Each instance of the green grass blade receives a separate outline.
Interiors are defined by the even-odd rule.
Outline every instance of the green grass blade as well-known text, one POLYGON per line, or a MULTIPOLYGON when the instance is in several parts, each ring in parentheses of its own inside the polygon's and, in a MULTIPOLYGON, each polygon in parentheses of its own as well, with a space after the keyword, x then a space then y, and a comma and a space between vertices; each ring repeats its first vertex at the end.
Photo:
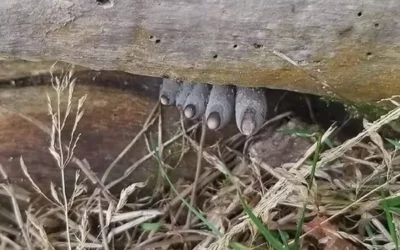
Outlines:
POLYGON ((276 238, 273 235, 265 226, 254 214, 251 210, 246 204, 243 198, 240 193, 241 192, 238 192, 239 198, 246 214, 248 215, 251 221, 255 224, 259 231, 264 237, 269 244, 276 250, 287 250, 283 244, 276 238))
POLYGON ((397 149, 400 149, 400 142, 399 141, 391 140, 393 139, 384 138, 397 149))
POLYGON ((285 232, 280 231, 282 230, 278 230, 281 240, 284 244, 286 248, 286 249, 290 249, 289 246, 288 239, 289 241, 289 235, 285 232))
POLYGON ((393 218, 386 200, 383 199, 381 202, 382 205, 384 210, 387 221, 390 234, 394 244, 396 250, 399 250, 397 234, 395 224, 394 226, 393 218))
MULTIPOLYGON (((318 135, 316 148, 315 150, 313 159, 311 172, 308 181, 308 193, 309 193, 312 186, 315 175, 316 168, 318 160, 320 155, 321 143, 321 137, 322 136, 318 135)), ((300 247, 300 236, 303 230, 303 227, 305 219, 306 205, 306 201, 303 205, 301 215, 297 224, 297 228, 295 238, 293 249, 299 249, 300 247)))
MULTIPOLYGON (((210 222, 195 208, 188 203, 183 197, 181 197, 179 193, 174 186, 165 171, 163 167, 163 164, 161 160, 161 156, 159 154, 158 147, 153 146, 155 145, 154 141, 150 135, 150 143, 152 148, 155 153, 156 154, 154 154, 159 164, 160 170, 163 176, 167 181, 170 187, 176 196, 187 206, 189 210, 193 213, 215 234, 220 237, 222 237, 223 236, 221 232, 210 222)), ((237 242, 230 242, 230 246, 235 250, 248 250, 249 248, 237 242)))
POLYGON ((378 245, 377 246, 377 242, 373 239, 374 234, 375 235, 370 224, 367 224, 366 227, 366 231, 368 235, 371 239, 372 244, 374 248, 375 249, 376 249, 378 245))
POLYGON ((210 222, 195 208, 188 203, 183 197, 181 197, 179 193, 174 186, 165 171, 162 165, 163 165, 161 158, 159 154, 158 147, 154 147, 154 142, 152 138, 150 138, 151 147, 152 147, 155 153, 156 154, 154 154, 159 164, 160 170, 162 174, 167 181, 170 187, 178 198, 188 207, 188 209, 206 225, 208 226, 211 231, 220 237, 222 236, 222 233, 210 222))
POLYGON ((280 129, 276 132, 279 132, 285 134, 294 135, 298 137, 313 137, 313 133, 314 134, 312 131, 303 129, 280 129))
POLYGON ((392 208, 396 208, 400 207, 400 196, 395 196, 397 197, 386 198, 385 200, 386 204, 389 208, 394 207, 392 208))
POLYGON ((330 148, 334 148, 333 142, 328 138, 327 137, 324 141, 325 144, 330 148))
POLYGON ((141 226, 144 231, 152 231, 157 232, 161 226, 161 223, 157 222, 155 223, 143 223, 141 226))
POLYGON ((388 207, 389 211, 393 214, 398 215, 396 216, 400 216, 400 208, 396 207, 388 207))
POLYGON ((251 248, 249 248, 241 244, 236 242, 232 242, 231 244, 230 242, 230 246, 235 250, 251 250, 251 248))
POLYGON ((301 215, 298 220, 297 223, 296 233, 295 235, 294 244, 291 249, 295 249, 295 250, 299 249, 300 243, 300 236, 303 230, 303 227, 305 219, 305 215, 307 202, 304 202, 301 213, 301 215))

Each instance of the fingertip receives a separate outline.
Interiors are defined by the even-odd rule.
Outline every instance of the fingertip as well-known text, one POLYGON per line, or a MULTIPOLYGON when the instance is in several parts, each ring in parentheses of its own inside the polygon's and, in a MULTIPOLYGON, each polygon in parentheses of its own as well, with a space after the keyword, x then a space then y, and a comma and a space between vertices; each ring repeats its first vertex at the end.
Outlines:
POLYGON ((218 128, 220 126, 221 122, 221 118, 218 112, 213 112, 208 116, 207 121, 207 125, 209 129, 214 130, 218 128))
POLYGON ((257 128, 256 119, 255 121, 255 116, 254 112, 250 111, 246 111, 243 116, 241 124, 241 131, 244 135, 248 136, 252 135, 256 132, 257 128))
POLYGON ((187 105, 184 109, 184 113, 185 117, 189 118, 187 119, 191 119, 195 116, 196 112, 196 107, 192 104, 187 105))
POLYGON ((164 95, 161 95, 160 100, 163 105, 169 105, 169 100, 168 96, 164 95))

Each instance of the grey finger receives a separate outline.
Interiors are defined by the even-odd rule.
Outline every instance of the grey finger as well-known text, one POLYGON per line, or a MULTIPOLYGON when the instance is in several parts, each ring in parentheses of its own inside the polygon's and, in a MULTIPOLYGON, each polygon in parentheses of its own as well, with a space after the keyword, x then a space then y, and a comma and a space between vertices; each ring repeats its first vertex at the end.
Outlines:
POLYGON ((175 103, 178 92, 179 94, 180 89, 180 85, 174 80, 164 78, 163 81, 160 92, 160 100, 163 105, 171 105, 175 103))
POLYGON ((181 89, 178 95, 177 96, 176 101, 176 105, 180 111, 184 106, 186 101, 191 92, 192 92, 195 85, 196 84, 191 83, 187 83, 185 82, 183 83, 182 84, 181 89))
POLYGON ((197 119, 201 117, 204 113, 205 112, 210 92, 209 87, 207 84, 196 83, 192 91, 189 96, 188 96, 184 106, 184 114, 187 118, 192 119, 197 119))
POLYGON ((220 129, 226 126, 231 120, 234 113, 235 97, 235 89, 233 86, 225 85, 215 85, 212 89, 210 94, 209 101, 206 111, 206 119, 208 128, 214 130, 220 129))
POLYGON ((264 90, 260 88, 254 88, 238 87, 236 92, 235 109, 236 123, 238 128, 243 135, 249 136, 257 133, 265 121, 267 112, 267 104, 264 90))

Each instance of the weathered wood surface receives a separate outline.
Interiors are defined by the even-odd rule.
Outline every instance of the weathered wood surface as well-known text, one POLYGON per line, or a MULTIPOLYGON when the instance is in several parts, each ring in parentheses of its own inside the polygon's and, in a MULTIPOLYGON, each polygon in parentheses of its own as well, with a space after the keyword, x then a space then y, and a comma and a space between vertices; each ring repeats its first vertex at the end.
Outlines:
MULTIPOLYGON (((82 85, 79 81, 74 94, 74 104, 84 94, 88 95, 85 105, 85 113, 79 125, 77 130, 81 135, 75 154, 79 159, 87 159, 93 171, 101 178, 105 170, 110 164, 140 131, 146 119, 157 102, 159 80, 152 78, 124 75, 118 77, 103 76, 93 72, 98 77, 91 84, 82 85), (114 81, 113 88, 106 87, 111 81, 114 81), (121 83, 121 88, 114 87, 121 83)), ((20 157, 22 156, 32 177, 42 189, 48 191, 52 180, 58 187, 60 183, 60 171, 54 159, 49 152, 50 137, 31 122, 21 118, 21 114, 36 119, 50 127, 52 123, 48 114, 46 91, 56 101, 54 91, 48 84, 47 78, 37 86, 0 88, 0 162, 8 174, 11 180, 27 188, 31 187, 20 167, 20 157)), ((136 169, 133 174, 116 187, 120 188, 131 183, 145 181, 150 179, 146 190, 152 190, 156 184, 159 168, 154 159, 150 158, 136 169)), ((127 168, 148 153, 143 136, 116 166, 107 179, 107 183, 122 176, 127 168)), ((179 123, 179 115, 176 109, 163 107, 163 141, 167 140, 178 131, 179 123)), ((195 172, 196 153, 190 152, 184 158, 182 164, 170 173, 171 178, 175 181, 180 178, 187 179, 192 179, 195 172)), ((174 158, 170 156, 166 162, 172 165, 176 163, 181 147, 181 140, 179 139, 170 147, 165 149, 175 154, 174 158)), ((69 191, 73 186, 77 166, 72 163, 66 169, 66 181, 69 191)), ((66 126, 64 135, 67 143, 73 124, 73 119, 66 126)), ((155 139, 157 136, 157 128, 158 120, 150 130, 155 139)), ((87 75, 92 79, 94 75, 87 75)), ((84 79, 82 73, 80 79, 84 79)))
MULTIPOLYGON (((59 62, 55 63, 55 61, 39 61, 39 62, 20 60, 0 60, 0 81, 12 80, 41 75, 48 75, 51 68, 52 68, 54 74, 59 73, 66 69, 69 65, 65 63, 59 62)), ((84 67, 79 66, 75 66, 75 71, 88 71, 88 69, 84 67)))
POLYGON ((0 58, 20 58, 30 60, 60 60, 96 69, 117 70, 152 76, 166 75, 176 78, 221 84, 227 83, 288 89, 326 95, 327 90, 301 70, 271 52, 279 51, 322 80, 326 81, 336 92, 352 100, 378 100, 398 93, 400 89, 399 57, 400 49, 400 0, 377 1, 373 0, 359 1, 355 0, 320 1, 287 0, 283 1, 261 0, 248 2, 227 0, 194 1, 180 0, 164 1, 100 0, 96 1, 64 0, 51 1, 7 0, 0 5, 0 58))
POLYGON ((371 0, 304 1, 300 0, 258 0, 254 1, 228 0, 191 1, 183 0, 162 1, 158 0, 143 1, 139 0, 104 0, 100 1, 60 0, 55 1, 5 0, 0 6, 0 58, 6 59, 49 60, 59 59, 63 61, 97 69, 117 70, 152 76, 162 76, 220 84, 230 83, 240 85, 262 86, 322 94, 329 92, 303 71, 271 52, 278 51, 295 61, 299 66, 328 84, 339 94, 354 101, 372 101, 400 93, 400 20, 400 0, 375 1, 371 0))

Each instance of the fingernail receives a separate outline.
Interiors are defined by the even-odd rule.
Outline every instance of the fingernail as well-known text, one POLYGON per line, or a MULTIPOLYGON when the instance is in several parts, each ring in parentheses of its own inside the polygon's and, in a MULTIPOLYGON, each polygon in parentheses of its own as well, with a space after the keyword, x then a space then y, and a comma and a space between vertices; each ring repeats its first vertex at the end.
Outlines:
POLYGON ((265 121, 267 110, 267 104, 264 90, 260 88, 254 88, 238 87, 237 89, 235 103, 235 110, 236 122, 237 126, 241 133, 247 136, 253 135, 259 131, 265 121))
POLYGON ((169 104, 169 100, 168 96, 164 95, 161 95, 160 100, 163 105, 168 105, 169 104))
POLYGON ((184 113, 185 117, 189 118, 187 119, 191 119, 195 116, 196 112, 196 107, 194 105, 190 104, 186 106, 184 110, 184 113))
POLYGON ((218 112, 213 112, 208 116, 207 121, 207 125, 209 129, 214 130, 218 128, 219 128, 220 124, 221 124, 221 120, 220 116, 218 112))
POLYGON ((255 119, 255 112, 253 112, 249 110, 246 110, 244 114, 242 119, 241 126, 241 130, 243 134, 247 136, 251 135, 255 132, 257 125, 255 119))

